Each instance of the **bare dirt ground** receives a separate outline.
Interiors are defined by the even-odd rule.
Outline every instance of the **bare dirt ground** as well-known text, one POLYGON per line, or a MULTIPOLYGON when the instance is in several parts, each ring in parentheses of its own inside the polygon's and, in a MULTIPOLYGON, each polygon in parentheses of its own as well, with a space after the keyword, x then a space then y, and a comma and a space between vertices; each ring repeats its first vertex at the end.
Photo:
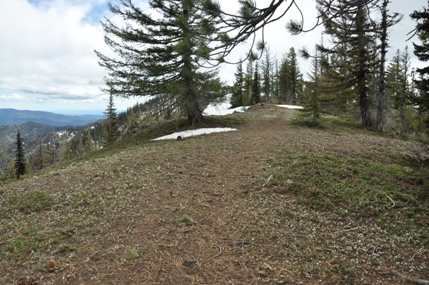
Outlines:
POLYGON ((45 191, 53 197, 52 205, 36 213, 17 212, 14 216, 2 220, 0 226, 0 248, 19 235, 27 239, 53 240, 45 243, 45 249, 26 252, 23 260, 13 261, 13 256, 0 262, 0 284, 37 284, 409 284, 405 279, 391 274, 391 269, 416 278, 429 279, 429 249, 412 240, 412 233, 406 237, 389 235, 369 217, 357 219, 336 215, 330 212, 318 212, 296 201, 296 197, 284 187, 268 187, 265 173, 269 173, 271 157, 284 152, 332 152, 369 157, 385 155, 386 150, 412 156, 419 154, 418 145, 375 136, 289 127, 287 122, 297 111, 262 106, 234 116, 246 116, 250 120, 234 132, 213 134, 176 141, 151 142, 127 149, 114 155, 74 164, 37 177, 2 186, 2 192, 45 191), (185 214, 194 221, 187 224, 179 221, 185 214), (15 227, 7 226, 13 223, 26 226, 15 227))

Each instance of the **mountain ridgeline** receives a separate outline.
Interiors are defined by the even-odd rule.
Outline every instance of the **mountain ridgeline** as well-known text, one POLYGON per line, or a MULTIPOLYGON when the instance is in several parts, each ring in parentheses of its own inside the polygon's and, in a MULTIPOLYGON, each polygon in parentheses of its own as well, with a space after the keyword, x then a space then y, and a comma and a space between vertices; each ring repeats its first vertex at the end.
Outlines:
POLYGON ((0 111, 0 125, 16 125, 24 123, 31 121, 51 126, 63 127, 66 126, 80 126, 90 124, 104 117, 101 115, 90 115, 74 116, 58 114, 50 112, 40 111, 19 110, 8 108, 2 108, 0 111))
MULTIPOLYGON (((105 143, 106 129, 106 117, 98 116, 66 116, 47 112, 31 111, 21 111, 10 109, 0 109, 0 178, 5 179, 13 177, 14 173, 13 169, 14 165, 17 132, 19 131, 22 137, 24 148, 28 172, 36 171, 59 162, 69 160, 80 157, 98 149, 102 148, 105 143), (16 124, 1 125, 7 121, 12 121, 16 124), (50 122, 57 119, 56 124, 46 124, 42 122, 50 122), (33 119, 22 123, 15 123, 24 120, 24 118, 33 119), (87 124, 82 123, 89 120, 87 124)), ((124 112, 119 113, 117 117, 118 126, 122 137, 131 129, 135 129, 138 124, 134 123, 140 120, 145 109, 141 104, 138 104, 124 112)))

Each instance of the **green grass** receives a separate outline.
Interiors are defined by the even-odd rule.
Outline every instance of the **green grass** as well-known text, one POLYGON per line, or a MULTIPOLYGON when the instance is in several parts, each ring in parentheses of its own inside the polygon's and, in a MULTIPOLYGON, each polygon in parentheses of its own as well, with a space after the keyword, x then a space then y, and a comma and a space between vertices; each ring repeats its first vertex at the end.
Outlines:
POLYGON ((413 167, 396 164, 387 164, 370 160, 370 159, 350 157, 333 153, 323 155, 315 154, 300 153, 296 154, 282 154, 277 156, 270 161, 272 171, 265 176, 271 185, 280 187, 282 193, 291 193, 297 196, 298 202, 311 206, 314 210, 331 211, 342 217, 352 215, 367 218, 379 217, 381 221, 385 220, 384 226, 389 227, 396 219, 403 220, 402 230, 406 231, 410 225, 429 220, 429 169, 420 167, 418 163, 413 167))
MULTIPOLYGON (((58 232, 45 232, 42 224, 35 224, 34 222, 30 225, 28 225, 24 228, 20 228, 23 234, 6 239, 4 246, 0 248, 0 258, 8 260, 11 262, 21 262, 31 256, 36 256, 41 252, 53 249, 59 241, 63 240, 70 237, 58 232)), ((69 252, 77 250, 69 245, 60 245, 58 249, 59 252, 69 252)))
POLYGON ((9 209, 11 210, 15 209, 27 214, 34 212, 38 212, 50 206, 54 203, 54 198, 50 195, 44 192, 38 191, 30 191, 23 194, 13 194, 7 197, 5 204, 10 205, 9 209))
POLYGON ((301 153, 284 155, 271 160, 271 164, 277 168, 269 182, 275 185, 285 185, 293 192, 303 197, 315 207, 322 209, 332 209, 340 207, 354 211, 360 211, 371 214, 375 214, 388 208, 392 205, 391 198, 398 205, 412 205, 416 206, 422 203, 421 199, 427 186, 423 185, 416 185, 416 181, 422 173, 420 169, 412 170, 408 167, 404 167, 397 165, 388 165, 361 158, 353 158, 335 154, 317 155, 301 153))
POLYGON ((303 113, 295 117, 291 120, 290 125, 296 127, 307 127, 319 129, 329 130, 333 130, 337 131, 339 130, 354 131, 362 131, 366 129, 362 125, 360 122, 348 116, 340 116, 338 117, 321 115, 317 122, 313 122, 312 116, 309 116, 303 113))

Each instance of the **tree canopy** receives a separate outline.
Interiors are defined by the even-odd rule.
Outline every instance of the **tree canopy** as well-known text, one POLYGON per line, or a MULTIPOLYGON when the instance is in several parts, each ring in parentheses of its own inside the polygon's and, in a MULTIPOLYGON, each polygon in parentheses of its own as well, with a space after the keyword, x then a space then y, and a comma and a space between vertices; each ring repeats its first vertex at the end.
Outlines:
POLYGON ((122 18, 125 24, 118 24, 107 18, 102 22, 106 43, 115 53, 117 57, 109 57, 96 51, 100 64, 110 72, 105 80, 106 86, 105 91, 110 94, 126 97, 133 96, 152 96, 161 97, 165 107, 174 106, 177 113, 187 116, 190 124, 199 123, 203 119, 201 103, 205 98, 219 96, 216 92, 222 85, 216 77, 216 70, 202 70, 198 67, 207 60, 209 52, 209 43, 218 39, 219 35, 216 31, 216 15, 200 8, 205 0, 149 0, 151 11, 145 12, 130 0, 121 0, 121 7, 110 4, 110 10, 113 14, 122 18))
MULTIPOLYGON (((429 61, 429 8, 424 7, 421 11, 415 11, 409 16, 417 22, 416 29, 416 33, 421 44, 413 43, 414 47, 414 53, 420 61, 427 62, 429 61)), ((425 117, 425 121, 427 129, 429 129, 429 66, 424 67, 415 69, 419 76, 415 81, 420 93, 415 99, 415 101, 420 113, 425 117)))

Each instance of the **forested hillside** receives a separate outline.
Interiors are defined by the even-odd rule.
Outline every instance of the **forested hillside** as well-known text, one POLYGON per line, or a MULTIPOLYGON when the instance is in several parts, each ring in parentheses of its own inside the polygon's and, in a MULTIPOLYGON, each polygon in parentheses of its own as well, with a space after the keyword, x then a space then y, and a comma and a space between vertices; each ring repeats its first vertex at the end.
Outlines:
MULTIPOLYGON (((10 125, 0 126, 0 166, 2 179, 8 179, 14 177, 14 172, 13 168, 15 156, 16 142, 16 135, 18 131, 22 134, 28 173, 35 173, 44 168, 59 163, 72 160, 86 155, 103 147, 106 134, 106 119, 82 126, 74 126, 59 127, 41 124, 34 122, 27 122, 17 125, 10 125)), ((138 123, 141 119, 142 113, 145 108, 141 105, 137 104, 126 111, 118 114, 117 119, 121 137, 127 136, 127 131, 131 131, 133 123, 135 130, 139 128, 138 123)))

